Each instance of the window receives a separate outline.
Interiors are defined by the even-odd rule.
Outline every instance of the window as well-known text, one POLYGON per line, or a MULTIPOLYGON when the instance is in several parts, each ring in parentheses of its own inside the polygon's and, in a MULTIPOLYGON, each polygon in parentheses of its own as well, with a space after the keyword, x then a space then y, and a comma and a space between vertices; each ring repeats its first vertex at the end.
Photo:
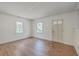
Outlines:
POLYGON ((53 24, 57 24, 57 21, 54 21, 53 24))
POLYGON ((62 21, 54 21, 53 24, 62 24, 62 21))
POLYGON ((16 33, 23 33, 23 23, 21 22, 16 22, 16 33))
POLYGON ((37 23, 37 31, 38 33, 42 33, 43 31, 43 23, 37 23))
POLYGON ((62 21, 58 21, 58 24, 62 24, 62 21))

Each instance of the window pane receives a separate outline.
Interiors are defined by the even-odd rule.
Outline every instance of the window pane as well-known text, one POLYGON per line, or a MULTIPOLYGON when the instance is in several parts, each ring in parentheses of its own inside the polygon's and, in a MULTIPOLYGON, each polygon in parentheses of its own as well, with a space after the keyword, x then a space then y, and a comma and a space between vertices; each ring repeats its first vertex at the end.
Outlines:
POLYGON ((38 33, 42 33, 43 31, 43 23, 37 23, 37 31, 38 33))
POLYGON ((54 21, 53 24, 57 24, 57 21, 54 21))
POLYGON ((21 22, 16 22, 16 33, 23 33, 23 23, 21 22))
POLYGON ((62 24, 62 21, 58 21, 58 24, 62 24))

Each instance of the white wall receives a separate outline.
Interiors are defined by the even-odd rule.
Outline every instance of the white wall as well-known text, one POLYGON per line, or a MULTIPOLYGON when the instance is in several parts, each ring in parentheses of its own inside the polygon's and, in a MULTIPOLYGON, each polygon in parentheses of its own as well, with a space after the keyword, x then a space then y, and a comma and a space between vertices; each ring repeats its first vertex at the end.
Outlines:
POLYGON ((77 11, 76 15, 75 26, 76 26, 74 30, 74 39, 73 42, 74 40, 74 45, 76 50, 79 56, 79 11, 77 11))
POLYGON ((35 34, 32 34, 36 37, 49 40, 52 40, 51 27, 51 19, 48 17, 43 19, 38 19, 33 22, 33 27, 34 31, 32 32, 35 34), (45 23, 43 24, 44 30, 43 28, 43 33, 37 33, 36 30, 36 24, 39 22, 45 23))
POLYGON ((52 33, 52 20, 61 19, 63 19, 64 22, 63 27, 64 30, 63 35, 63 40, 59 40, 56 42, 60 42, 72 45, 73 43, 73 33, 74 21, 76 12, 67 12, 69 13, 59 14, 61 15, 52 16, 41 19, 39 19, 35 20, 33 25, 34 27, 33 28, 35 29, 34 32, 34 36, 37 37, 49 40, 57 41, 55 40, 53 40, 53 39, 52 36, 53 38, 52 33), (43 22, 44 24, 44 32, 41 34, 37 33, 36 31, 36 23, 38 23, 39 22, 43 22))
POLYGON ((53 17, 53 19, 62 19, 63 21, 63 40, 59 41, 61 40, 58 41, 61 42, 68 44, 73 45, 73 33, 74 25, 74 21, 76 18, 76 12, 69 12, 67 13, 66 13, 56 16, 53 17))
POLYGON ((64 20, 63 27, 64 30, 63 35, 63 40, 59 40, 56 42, 60 42, 72 45, 74 44, 75 47, 77 52, 78 52, 79 55, 79 11, 75 12, 71 12, 58 15, 54 16, 46 17, 47 18, 38 19, 32 22, 32 21, 25 19, 27 20, 24 19, 9 15, 4 13, 0 13, 0 44, 3 43, 13 41, 24 38, 31 36, 34 36, 40 38, 46 39, 51 41, 55 41, 57 40, 53 40, 52 31, 52 20, 63 19, 64 20), (16 21, 20 21, 24 23, 24 33, 22 34, 17 35, 16 32, 16 21), (40 34, 36 32, 36 23, 38 23, 39 22, 43 22, 44 24, 44 32, 40 34))
POLYGON ((31 36, 31 28, 30 30, 31 26, 31 21, 26 19, 27 20, 13 16, 3 13, 0 13, 0 44, 3 43, 12 41, 24 38, 31 36), (24 32, 21 34, 16 34, 16 21, 20 21, 23 22, 24 26, 24 32))

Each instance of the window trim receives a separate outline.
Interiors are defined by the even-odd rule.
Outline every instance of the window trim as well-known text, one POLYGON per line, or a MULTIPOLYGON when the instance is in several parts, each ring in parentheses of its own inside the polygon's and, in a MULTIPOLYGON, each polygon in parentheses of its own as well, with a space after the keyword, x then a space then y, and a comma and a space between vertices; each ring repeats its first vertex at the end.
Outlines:
POLYGON ((37 33, 43 33, 43 24, 44 23, 40 22, 36 24, 36 29, 37 33), (41 29, 42 30, 39 29, 40 27, 37 26, 41 26, 41 29))
POLYGON ((23 26, 23 22, 17 21, 16 24, 16 33, 18 34, 22 34, 23 32, 23 28, 24 30, 23 26), (19 27, 21 28, 18 28, 19 27))

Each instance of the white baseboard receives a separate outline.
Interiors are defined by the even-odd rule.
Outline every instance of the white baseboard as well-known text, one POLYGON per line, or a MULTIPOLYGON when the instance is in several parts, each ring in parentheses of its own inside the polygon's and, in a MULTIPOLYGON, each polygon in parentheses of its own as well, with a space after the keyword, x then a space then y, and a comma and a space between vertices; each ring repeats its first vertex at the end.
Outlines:
POLYGON ((74 46, 72 43, 60 41, 52 40, 55 42, 57 42, 62 43, 67 45, 74 46))
POLYGON ((32 37, 30 36, 28 37, 24 37, 15 39, 5 40, 0 42, 0 44, 3 44, 16 41, 19 40, 23 39, 27 38, 25 39, 32 37))
POLYGON ((79 57, 79 52, 77 47, 75 45, 75 49, 79 57))
POLYGON ((46 40, 51 41, 62 43, 67 45, 74 46, 73 44, 66 42, 57 41, 53 40, 50 40, 46 38, 34 37, 37 38, 46 40))
POLYGON ((45 40, 52 41, 51 39, 40 37, 33 36, 33 37, 45 40))
POLYGON ((79 57, 79 49, 77 44, 75 43, 74 42, 74 47, 79 57))

